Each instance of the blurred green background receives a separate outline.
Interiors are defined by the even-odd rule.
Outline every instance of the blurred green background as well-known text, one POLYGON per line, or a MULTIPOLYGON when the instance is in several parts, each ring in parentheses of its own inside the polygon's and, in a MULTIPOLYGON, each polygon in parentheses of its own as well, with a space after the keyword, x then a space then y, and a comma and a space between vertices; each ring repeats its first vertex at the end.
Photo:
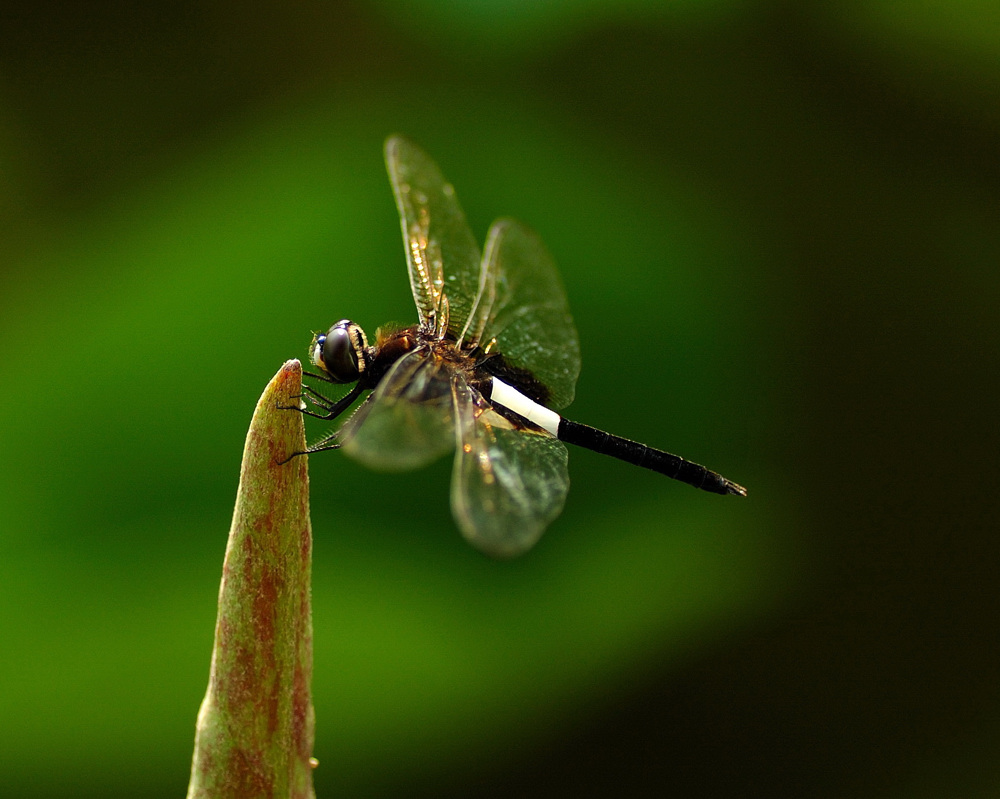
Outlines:
POLYGON ((980 797, 997 795, 998 715, 997 366, 1000 228, 1000 5, 969 0, 840 2, 375 0, 340 3, 100 2, 78 5, 44 1, 0 5, 0 794, 21 797, 182 796, 187 783, 196 714, 207 682, 219 577, 246 427, 260 390, 287 357, 304 357, 310 334, 347 315, 367 327, 414 320, 396 215, 380 152, 387 133, 406 132, 439 160, 480 238, 496 215, 515 215, 538 230, 559 262, 581 337, 584 365, 571 417, 684 454, 748 486, 748 500, 715 497, 583 451, 572 451, 569 504, 533 552, 513 563, 491 563, 462 542, 448 514, 448 460, 402 478, 371 473, 333 452, 312 457, 317 795, 361 797, 653 796, 980 797))

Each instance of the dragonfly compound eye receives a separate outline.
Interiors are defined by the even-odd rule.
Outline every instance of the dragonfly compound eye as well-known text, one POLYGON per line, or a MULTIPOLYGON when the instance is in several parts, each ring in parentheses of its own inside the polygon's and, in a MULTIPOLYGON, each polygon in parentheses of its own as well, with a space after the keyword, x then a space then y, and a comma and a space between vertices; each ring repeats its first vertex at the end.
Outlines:
POLYGON ((314 363, 325 371, 335 383, 348 383, 357 381, 365 367, 365 349, 367 345, 364 334, 360 327, 347 320, 343 320, 333 326, 326 335, 317 338, 313 354, 314 363))

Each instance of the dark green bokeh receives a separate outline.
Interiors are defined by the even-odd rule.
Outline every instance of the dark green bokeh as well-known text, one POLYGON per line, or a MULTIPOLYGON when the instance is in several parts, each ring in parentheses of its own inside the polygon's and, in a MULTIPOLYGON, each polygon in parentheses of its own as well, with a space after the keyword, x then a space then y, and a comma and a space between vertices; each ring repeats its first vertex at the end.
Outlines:
POLYGON ((748 500, 716 497, 574 450, 568 507, 530 555, 511 563, 487 562, 461 540, 448 515, 448 461, 402 478, 370 473, 334 453, 312 457, 318 796, 752 795, 990 796, 998 736, 996 621, 997 333, 1000 27, 985 3, 842 3, 836 11, 750 2, 467 4, 385 0, 344 6, 141 5, 6 5, 0 32, 0 229, 6 240, 0 286, 0 445, 7 458, 0 482, 0 794, 179 796, 187 782, 195 715, 207 681, 218 581, 246 426, 260 390, 286 357, 304 356, 310 332, 347 315, 366 326, 413 319, 395 210, 380 155, 385 135, 404 131, 440 161, 480 238, 496 215, 516 215, 538 230, 558 260, 581 334, 584 366, 571 416, 690 456, 748 486, 748 500))

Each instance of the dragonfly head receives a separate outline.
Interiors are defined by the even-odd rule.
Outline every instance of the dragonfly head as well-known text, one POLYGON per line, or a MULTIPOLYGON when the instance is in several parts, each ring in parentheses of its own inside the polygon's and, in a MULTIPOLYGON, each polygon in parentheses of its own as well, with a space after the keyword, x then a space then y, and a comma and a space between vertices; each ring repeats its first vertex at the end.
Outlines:
POLYGON ((334 383, 349 383, 356 382, 367 367, 367 339, 362 328, 349 320, 341 320, 331 327, 327 333, 316 336, 310 349, 310 357, 313 364, 329 376, 334 383))

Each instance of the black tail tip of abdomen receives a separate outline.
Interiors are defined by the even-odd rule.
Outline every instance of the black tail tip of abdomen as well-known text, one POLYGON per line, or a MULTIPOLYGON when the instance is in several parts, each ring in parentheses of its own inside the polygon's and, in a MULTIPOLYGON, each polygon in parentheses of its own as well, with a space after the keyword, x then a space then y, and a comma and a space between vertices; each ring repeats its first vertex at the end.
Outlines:
POLYGON ((742 486, 731 481, 725 478, 722 478, 722 490, 719 492, 729 495, 734 495, 746 497, 747 495, 747 489, 742 486))

